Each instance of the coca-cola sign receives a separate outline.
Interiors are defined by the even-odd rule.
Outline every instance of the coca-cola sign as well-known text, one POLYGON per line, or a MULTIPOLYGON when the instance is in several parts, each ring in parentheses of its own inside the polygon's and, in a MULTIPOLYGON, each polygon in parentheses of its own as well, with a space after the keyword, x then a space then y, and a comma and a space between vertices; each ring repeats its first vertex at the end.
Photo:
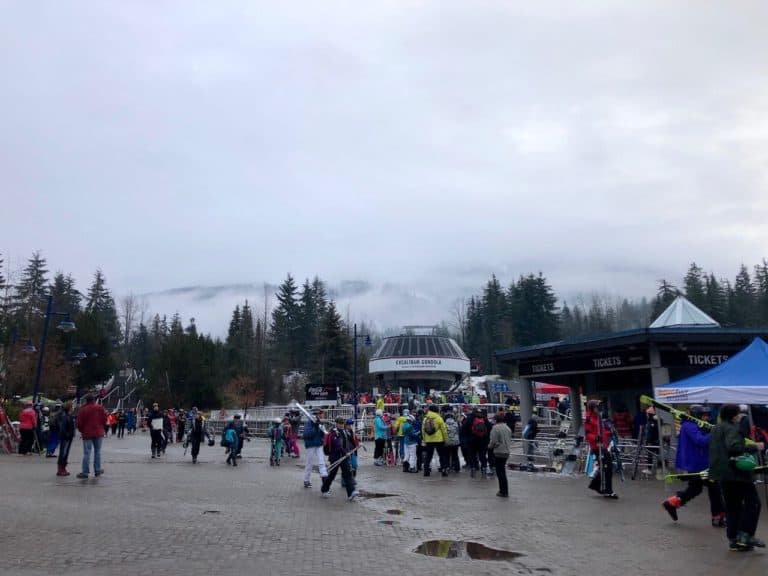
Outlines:
POLYGON ((306 384, 305 389, 306 401, 327 401, 333 403, 335 403, 337 399, 337 390, 335 386, 318 384, 306 384))

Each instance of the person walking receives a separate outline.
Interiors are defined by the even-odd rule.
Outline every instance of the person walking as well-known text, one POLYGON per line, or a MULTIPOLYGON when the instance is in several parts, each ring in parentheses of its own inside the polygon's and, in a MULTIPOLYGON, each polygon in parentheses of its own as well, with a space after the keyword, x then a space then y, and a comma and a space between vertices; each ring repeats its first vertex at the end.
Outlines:
POLYGON ((197 458, 199 454, 201 442, 206 438, 210 447, 213 445, 213 439, 208 430, 206 422, 202 412, 196 412, 190 428, 188 432, 188 440, 191 444, 191 453, 193 465, 197 463, 197 458))
POLYGON ((25 455, 29 454, 33 447, 38 421, 37 414, 31 401, 25 403, 25 408, 19 413, 19 423, 20 441, 18 451, 19 455, 25 455))
POLYGON ((324 481, 328 474, 322 447, 325 433, 320 424, 320 418, 323 413, 321 409, 317 408, 312 411, 312 418, 306 421, 303 434, 304 438, 306 458, 304 473, 304 488, 312 488, 311 475, 314 464, 318 466, 321 479, 324 481))
POLYGON ((498 480, 499 490, 496 495, 503 498, 509 497, 506 469, 506 463, 509 457, 511 449, 512 435, 511 431, 505 422, 505 417, 503 412, 497 412, 494 417, 495 423, 491 430, 488 448, 494 455, 494 463, 496 475, 498 480))
POLYGON ((435 451, 437 451, 439 463, 439 470, 443 476, 448 476, 444 447, 445 441, 447 437, 447 431, 444 421, 438 412, 438 407, 431 403, 427 412, 424 416, 422 424, 422 436, 425 447, 424 466, 424 476, 428 478, 431 474, 431 464, 435 451))
POLYGON ((470 475, 473 479, 479 469, 484 476, 487 466, 487 448, 489 432, 488 422, 483 416, 479 407, 473 407, 472 411, 465 420, 463 428, 466 439, 469 459, 470 475))
POLYGON ((163 446, 163 414, 159 409, 159 403, 153 403, 152 408, 147 414, 147 423, 150 431, 151 443, 151 456, 153 459, 159 457, 163 446))
POLYGON ((765 445, 762 441, 747 446, 745 439, 740 430, 740 422, 743 417, 737 404, 724 404, 720 411, 720 422, 712 429, 709 447, 709 478, 720 483, 727 513, 727 524, 726 531, 730 551, 750 551, 757 547, 765 547, 765 542, 755 537, 760 513, 760 501, 754 483, 754 471, 755 461, 750 453, 765 450, 765 445))
POLYGON ((603 425, 599 411, 599 400, 590 400, 587 404, 587 412, 584 426, 585 436, 594 460, 595 471, 588 487, 609 499, 618 499, 618 495, 613 492, 612 483, 613 467, 609 447, 611 439, 611 430, 603 425))
POLYGON ((237 451, 239 442, 239 438, 234 427, 230 426, 224 429, 223 436, 224 443, 227 448, 227 457, 226 461, 227 465, 237 466, 237 451))
POLYGON ((70 474, 67 470, 69 452, 75 435, 75 420, 72 415, 73 404, 72 401, 67 401, 62 406, 58 416, 59 453, 57 463, 57 476, 69 476, 70 474))
POLYGON ((92 394, 87 394, 84 398, 86 404, 78 411, 76 425, 81 434, 83 443, 83 454, 81 471, 76 477, 83 479, 89 478, 90 455, 93 450, 94 475, 99 478, 104 472, 101 463, 101 448, 106 429, 107 419, 107 414, 102 405, 95 402, 92 394))
POLYGON ((534 460, 534 455, 537 446, 535 441, 538 433, 538 417, 533 413, 523 431, 522 436, 525 445, 528 463, 528 469, 531 471, 535 471, 534 460))
POLYGON ((385 464, 384 453, 386 444, 390 430, 384 419, 382 409, 376 409, 374 421, 374 441, 375 445, 374 450, 374 464, 377 466, 382 466, 385 464))
POLYGON ((61 404, 56 404, 53 411, 49 417, 49 439, 47 445, 47 452, 46 457, 55 457, 56 450, 60 443, 59 424, 59 420, 62 408, 61 404))
POLYGON ((447 411, 444 418, 446 429, 445 454, 446 452, 446 468, 458 473, 461 468, 459 457, 460 434, 459 430, 459 426, 452 411, 447 411))
POLYGON ((121 408, 117 414, 117 434, 118 438, 122 439, 125 434, 127 419, 125 412, 121 408))
POLYGON ((336 427, 329 434, 328 440, 330 468, 322 483, 321 490, 321 495, 328 498, 331 494, 331 487, 338 471, 341 470, 343 484, 347 493, 347 499, 352 502, 358 495, 355 482, 352 473, 349 458, 355 448, 354 441, 351 431, 344 428, 345 418, 340 416, 335 419, 336 427))
POLYGON ((404 451, 403 466, 403 472, 410 473, 416 473, 418 469, 417 448, 419 444, 420 434, 420 429, 415 425, 416 420, 413 415, 409 414, 401 427, 401 431, 403 436, 404 451))
MULTIPOLYGON (((678 441, 675 468, 681 472, 696 473, 709 469, 709 445, 711 437, 710 433, 702 430, 696 423, 684 419, 681 426, 678 441)), ((726 523, 726 517, 720 487, 716 482, 696 476, 690 479, 685 490, 679 491, 662 502, 663 507, 674 521, 678 521, 678 509, 702 493, 705 483, 708 488, 712 527, 724 527, 726 523)), ((702 405, 695 404, 690 406, 688 413, 695 418, 705 421, 709 421, 709 408, 705 409, 702 405)))

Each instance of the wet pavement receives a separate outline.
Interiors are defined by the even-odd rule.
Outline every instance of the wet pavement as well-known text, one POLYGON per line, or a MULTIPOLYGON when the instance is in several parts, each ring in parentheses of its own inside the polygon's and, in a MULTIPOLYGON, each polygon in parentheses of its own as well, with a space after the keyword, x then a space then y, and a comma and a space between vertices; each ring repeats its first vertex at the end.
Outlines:
MULTIPOLYGON (((0 574, 30 576, 48 574, 268 574, 307 575, 378 573, 456 574, 467 570, 474 574, 633 575, 734 574, 749 576, 766 573, 768 554, 764 549, 748 553, 728 552, 724 531, 710 527, 706 494, 680 510, 680 522, 673 523, 659 504, 675 486, 654 481, 616 482, 619 501, 605 500, 586 489, 585 477, 566 478, 553 474, 509 471, 510 498, 497 498, 497 481, 463 474, 446 477, 403 474, 399 468, 373 467, 370 452, 362 454, 357 482, 364 496, 351 504, 337 481, 330 498, 320 498, 318 476, 313 474, 313 489, 302 488, 301 460, 283 459, 281 467, 269 467, 267 440, 255 439, 244 447, 244 458, 236 469, 225 465, 223 448, 203 446, 196 466, 179 445, 170 445, 164 459, 150 460, 148 436, 140 435, 123 439, 107 438, 104 447, 104 477, 76 480, 81 452, 79 440, 72 449, 70 477, 57 479, 55 460, 36 457, 0 456, 0 574)), ((765 521, 757 535, 768 540, 765 521)))

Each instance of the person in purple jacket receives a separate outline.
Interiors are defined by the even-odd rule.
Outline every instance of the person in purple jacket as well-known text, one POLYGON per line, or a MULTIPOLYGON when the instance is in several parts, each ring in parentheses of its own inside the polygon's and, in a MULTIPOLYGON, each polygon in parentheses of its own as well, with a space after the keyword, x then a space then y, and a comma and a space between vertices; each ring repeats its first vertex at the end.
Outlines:
MULTIPOLYGON (((678 470, 691 473, 701 472, 709 468, 709 450, 710 434, 692 422, 684 421, 681 426, 678 442, 676 461, 675 465, 678 470)), ((674 521, 678 520, 678 509, 702 493, 705 483, 708 489, 713 527, 724 527, 726 523, 726 517, 720 487, 718 483, 697 477, 689 479, 686 489, 678 492, 661 503, 674 521)), ((709 408, 695 403, 689 407, 689 414, 697 419, 709 421, 709 408)))

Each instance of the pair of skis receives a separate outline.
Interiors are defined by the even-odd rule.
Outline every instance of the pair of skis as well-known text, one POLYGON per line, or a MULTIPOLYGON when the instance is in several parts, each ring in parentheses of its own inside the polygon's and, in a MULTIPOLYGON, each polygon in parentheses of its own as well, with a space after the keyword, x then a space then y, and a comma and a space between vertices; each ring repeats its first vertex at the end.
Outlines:
MULTIPOLYGON (((676 420, 691 422, 698 426, 702 431, 710 432, 715 425, 710 422, 696 418, 685 412, 677 409, 671 406, 646 395, 641 395, 640 400, 641 404, 655 407, 671 414, 676 420)), ((754 441, 746 437, 745 441, 746 445, 751 446, 757 445, 754 441)))
MULTIPOLYGON (((686 473, 670 474, 665 476, 665 482, 688 481, 692 479, 699 478, 703 480, 708 480, 708 470, 702 470, 704 471, 693 473, 686 473)), ((762 465, 754 468, 753 472, 760 473, 764 473, 768 472, 768 465, 762 465)))

